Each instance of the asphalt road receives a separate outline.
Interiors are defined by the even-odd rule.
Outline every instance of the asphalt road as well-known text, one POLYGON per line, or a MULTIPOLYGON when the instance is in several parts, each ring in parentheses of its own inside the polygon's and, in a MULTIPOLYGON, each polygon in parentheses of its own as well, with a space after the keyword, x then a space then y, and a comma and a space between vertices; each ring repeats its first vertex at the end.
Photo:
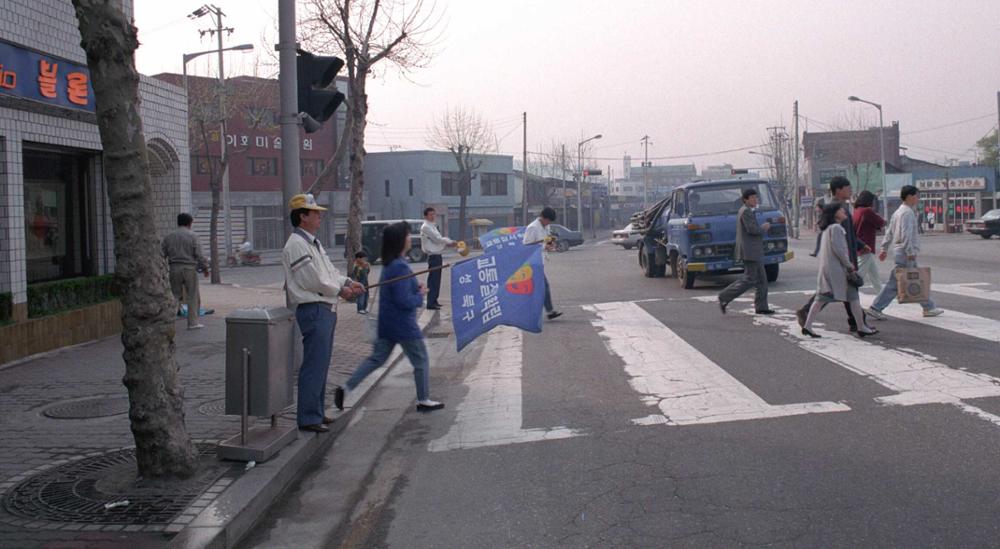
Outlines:
POLYGON ((642 278, 634 254, 607 243, 592 243, 552 257, 547 269, 557 306, 566 313, 536 335, 500 328, 456 354, 453 338, 432 338, 432 395, 448 403, 446 410, 426 415, 414 413, 406 363, 368 411, 402 410, 398 423, 356 421, 359 440, 383 440, 364 476, 349 486, 345 475, 364 453, 338 444, 322 466, 329 482, 311 477, 295 488, 254 536, 256 546, 282 546, 282 531, 314 532, 313 543, 330 547, 872 547, 997 546, 1000 463, 1000 240, 985 241, 967 234, 925 237, 921 265, 933 267, 936 304, 947 311, 942 317, 923 319, 917 305, 892 305, 877 337, 861 340, 848 335, 843 309, 830 306, 820 318, 820 341, 801 337, 790 311, 803 303, 814 286, 816 261, 806 255, 814 242, 808 236, 792 245, 797 254, 771 286, 771 305, 783 313, 770 318, 752 316, 749 292, 723 317, 713 297, 732 277, 700 280, 694 290, 682 290, 676 280, 642 278), (346 500, 354 510, 347 516, 295 520, 307 500, 322 507, 323 498, 346 500))

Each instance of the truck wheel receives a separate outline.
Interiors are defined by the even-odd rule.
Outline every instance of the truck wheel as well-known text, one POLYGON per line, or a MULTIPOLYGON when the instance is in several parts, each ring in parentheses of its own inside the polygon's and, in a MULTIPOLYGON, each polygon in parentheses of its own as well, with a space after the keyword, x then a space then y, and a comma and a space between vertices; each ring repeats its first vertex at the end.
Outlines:
POLYGON ((990 239, 992 235, 992 233, 981 233, 980 236, 984 239, 990 239))
POLYGON ((770 284, 774 282, 778 279, 779 271, 779 264, 775 263, 776 264, 769 264, 764 267, 766 275, 767 280, 770 284))
POLYGON ((678 279, 684 289, 692 289, 694 285, 696 274, 688 271, 686 261, 680 260, 678 262, 679 269, 678 274, 678 279))
POLYGON ((639 262, 644 276, 648 278, 652 278, 656 277, 655 254, 651 254, 647 253, 644 247, 639 247, 639 262))
POLYGON ((633 246, 629 244, 625 244, 624 246, 625 250, 631 250, 633 246))

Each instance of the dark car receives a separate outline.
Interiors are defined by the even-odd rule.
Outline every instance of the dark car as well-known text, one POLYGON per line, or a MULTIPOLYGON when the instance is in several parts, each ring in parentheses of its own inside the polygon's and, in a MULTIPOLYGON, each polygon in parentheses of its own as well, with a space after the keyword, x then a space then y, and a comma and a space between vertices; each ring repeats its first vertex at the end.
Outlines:
POLYGON ((548 227, 549 234, 557 238, 555 244, 557 252, 566 252, 570 247, 582 244, 584 240, 582 233, 579 231, 574 231, 569 229, 564 226, 556 224, 549 224, 548 227))
POLYGON ((995 209, 989 211, 979 219, 968 220, 965 224, 965 231, 970 233, 979 235, 984 239, 988 239, 994 235, 1000 235, 1000 209, 995 209))

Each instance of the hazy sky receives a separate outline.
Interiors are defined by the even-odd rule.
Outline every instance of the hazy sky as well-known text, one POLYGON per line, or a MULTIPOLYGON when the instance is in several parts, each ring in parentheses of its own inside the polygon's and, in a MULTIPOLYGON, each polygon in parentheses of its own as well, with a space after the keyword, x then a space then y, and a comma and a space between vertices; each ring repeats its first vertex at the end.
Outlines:
MULTIPOLYGON (((695 157, 691 155, 755 146, 766 139, 766 126, 792 126, 792 102, 799 99, 802 131, 842 128, 861 117, 877 125, 877 110, 845 100, 851 94, 883 104, 886 126, 898 119, 909 155, 929 160, 974 159, 973 143, 997 125, 997 92, 1000 88, 1000 2, 989 0, 830 1, 763 0, 757 1, 440 0, 437 7, 444 24, 431 66, 400 79, 394 70, 370 84, 369 151, 387 150, 390 145, 426 149, 426 126, 449 105, 475 108, 494 123, 501 151, 521 158, 520 112, 528 112, 528 151, 547 150, 551 139, 574 143, 599 132, 605 136, 595 146, 593 164, 620 172, 622 154, 632 154, 635 166, 642 154, 639 138, 651 135, 650 157, 657 164, 729 162, 739 167, 760 167, 762 160, 743 151, 695 157)), ((143 73, 180 72, 182 54, 214 48, 210 37, 199 38, 198 30, 210 26, 209 17, 191 22, 184 16, 200 6, 201 2, 136 0, 136 24, 140 32, 139 68, 143 73)), ((236 29, 225 46, 253 42, 259 53, 227 53, 227 75, 252 74, 257 55, 270 64, 276 35, 277 0, 215 0, 227 15, 226 24, 236 29)), ((188 63, 191 74, 215 75, 214 55, 188 63)), ((273 68, 261 67, 260 76, 271 76, 273 68)))

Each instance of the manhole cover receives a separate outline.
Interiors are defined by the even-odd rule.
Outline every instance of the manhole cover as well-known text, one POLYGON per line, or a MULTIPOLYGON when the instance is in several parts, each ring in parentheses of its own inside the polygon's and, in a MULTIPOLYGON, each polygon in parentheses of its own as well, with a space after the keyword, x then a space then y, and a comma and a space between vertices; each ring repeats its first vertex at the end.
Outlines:
POLYGON ((166 525, 227 472, 238 474, 233 465, 218 461, 215 457, 215 444, 196 444, 199 454, 198 471, 192 478, 180 481, 160 482, 136 479, 135 448, 126 449, 77 460, 38 472, 14 487, 3 499, 3 510, 16 517, 47 522, 39 527, 46 529, 60 528, 60 523, 121 524, 166 525), (107 504, 128 500, 128 504, 106 508, 107 504))
POLYGON ((219 399, 205 403, 198 407, 198 412, 205 415, 225 415, 225 399, 219 399))
POLYGON ((129 398, 122 396, 101 396, 65 402, 60 402, 47 407, 41 412, 44 416, 56 419, 86 419, 112 416, 127 413, 129 409, 129 398))

